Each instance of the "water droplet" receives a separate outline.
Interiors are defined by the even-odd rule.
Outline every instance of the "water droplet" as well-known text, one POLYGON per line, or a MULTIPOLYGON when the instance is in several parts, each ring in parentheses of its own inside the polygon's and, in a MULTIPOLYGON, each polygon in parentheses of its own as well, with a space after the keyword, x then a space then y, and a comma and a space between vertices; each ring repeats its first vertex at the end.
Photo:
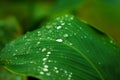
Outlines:
POLYGON ((55 67, 54 67, 55 70, 59 68, 55 67))
POLYGON ((41 42, 37 42, 37 45, 41 44, 39 43, 41 42))
POLYGON ((67 37, 68 37, 68 34, 65 34, 62 36, 67 37))
POLYGON ((47 59, 48 58, 43 58, 43 61, 46 61, 47 59))
POLYGON ((47 39, 52 39, 49 37, 47 37, 47 39))
POLYGON ((55 41, 59 42, 63 42, 63 40, 62 39, 58 39, 55 41))
POLYGON ((39 73, 43 75, 44 73, 45 72, 41 72, 39 73))
POLYGON ((48 65, 44 65, 44 68, 48 68, 48 65))
POLYGON ((59 71, 57 70, 54 72, 59 73, 59 71))
POLYGON ((48 55, 52 53, 51 52, 47 52, 48 55))
POLYGON ((60 20, 61 23, 63 23, 63 20, 60 20))
POLYGON ((50 55, 45 55, 48 57, 50 55))
POLYGON ((71 43, 69 43, 69 45, 74 45, 71 43))
POLYGON ((30 63, 34 63, 34 61, 30 61, 30 63))
POLYGON ((67 72, 68 71, 64 70, 64 73, 67 74, 67 72))
POLYGON ((46 48, 44 48, 43 47, 42 52, 45 52, 46 50, 46 48))
POLYGON ((47 68, 43 68, 43 71, 47 72, 49 70, 47 68))
POLYGON ((65 23, 61 23, 61 25, 65 25, 65 23))
POLYGON ((57 29, 61 29, 63 27, 61 26, 57 26, 57 29))
POLYGON ((52 75, 50 73, 46 73, 47 77, 48 76, 52 75))
POLYGON ((52 62, 52 60, 48 60, 48 62, 52 62))

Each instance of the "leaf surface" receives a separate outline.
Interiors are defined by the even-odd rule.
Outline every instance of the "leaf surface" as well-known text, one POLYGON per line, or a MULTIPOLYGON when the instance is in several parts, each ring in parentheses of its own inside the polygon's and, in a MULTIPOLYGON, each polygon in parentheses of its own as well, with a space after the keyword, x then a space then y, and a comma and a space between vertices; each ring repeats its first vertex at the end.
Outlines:
POLYGON ((8 71, 2 67, 0 65, 0 80, 26 80, 26 77, 24 76, 14 74, 8 71))
POLYGON ((28 33, 21 37, 13 41, 4 48, 0 54, 0 62, 6 66, 9 69, 22 74, 25 74, 36 77, 43 80, 118 80, 120 77, 120 50, 118 46, 114 43, 114 41, 109 38, 104 34, 94 29, 88 25, 80 21, 72 16, 66 15, 57 18, 41 28, 35 31, 28 33))

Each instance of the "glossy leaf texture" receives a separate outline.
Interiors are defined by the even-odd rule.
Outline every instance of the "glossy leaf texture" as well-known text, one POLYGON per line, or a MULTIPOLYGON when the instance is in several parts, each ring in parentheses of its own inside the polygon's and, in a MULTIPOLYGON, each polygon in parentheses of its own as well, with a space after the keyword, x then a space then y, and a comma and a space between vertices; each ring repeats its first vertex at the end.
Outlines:
POLYGON ((120 79, 120 50, 119 46, 116 45, 116 43, 104 34, 94 29, 89 25, 80 21, 73 16, 69 15, 65 15, 65 16, 58 17, 54 20, 49 23, 36 31, 30 32, 19 38, 13 41, 9 44, 1 51, 0 56, 0 63, 10 70, 14 71, 15 72, 28 75, 33 76, 42 80, 116 80, 120 79))

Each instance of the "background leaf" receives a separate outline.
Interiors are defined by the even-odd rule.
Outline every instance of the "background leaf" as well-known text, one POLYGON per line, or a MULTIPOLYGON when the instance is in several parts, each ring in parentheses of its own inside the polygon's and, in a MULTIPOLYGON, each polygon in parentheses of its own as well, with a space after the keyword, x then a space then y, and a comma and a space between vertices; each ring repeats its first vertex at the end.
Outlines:
POLYGON ((97 28, 98 29, 104 32, 112 37, 119 43, 120 43, 120 22, 119 24, 120 18, 120 0, 96 0, 98 1, 94 0, 88 0, 83 4, 84 5, 77 10, 79 11, 75 13, 81 18, 79 19, 82 19, 86 21, 90 24, 97 28))
POLYGON ((10 16, 2 20, 1 18, 0 21, 0 50, 4 47, 6 43, 8 43, 14 39, 22 34, 22 31, 20 26, 15 17, 11 16, 10 16))
POLYGON ((64 15, 66 16, 59 17, 57 18, 53 21, 42 27, 42 28, 27 34, 15 40, 6 46, 2 51, 0 55, 0 60, 1 64, 5 65, 6 67, 7 68, 13 71, 18 73, 25 74, 36 77, 43 80, 95 80, 118 80, 120 77, 120 50, 119 48, 114 41, 109 38, 104 34, 96 30, 90 26, 76 19, 72 16, 64 15))

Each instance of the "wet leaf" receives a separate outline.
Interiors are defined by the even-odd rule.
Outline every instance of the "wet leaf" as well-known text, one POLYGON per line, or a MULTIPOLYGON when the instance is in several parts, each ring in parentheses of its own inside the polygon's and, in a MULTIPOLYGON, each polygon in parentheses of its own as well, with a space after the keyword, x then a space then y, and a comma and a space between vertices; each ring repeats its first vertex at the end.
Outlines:
POLYGON ((15 72, 32 76, 39 78, 42 80, 118 80, 120 77, 119 78, 120 72, 120 50, 113 40, 112 40, 104 34, 94 29, 88 25, 80 21, 72 16, 66 15, 65 16, 59 17, 49 23, 41 28, 35 31, 27 33, 27 34, 13 41, 4 48, 0 54, 0 63, 4 65, 9 69, 15 72))
POLYGON ((0 80, 26 80, 24 76, 14 74, 8 71, 2 67, 0 65, 0 80))

